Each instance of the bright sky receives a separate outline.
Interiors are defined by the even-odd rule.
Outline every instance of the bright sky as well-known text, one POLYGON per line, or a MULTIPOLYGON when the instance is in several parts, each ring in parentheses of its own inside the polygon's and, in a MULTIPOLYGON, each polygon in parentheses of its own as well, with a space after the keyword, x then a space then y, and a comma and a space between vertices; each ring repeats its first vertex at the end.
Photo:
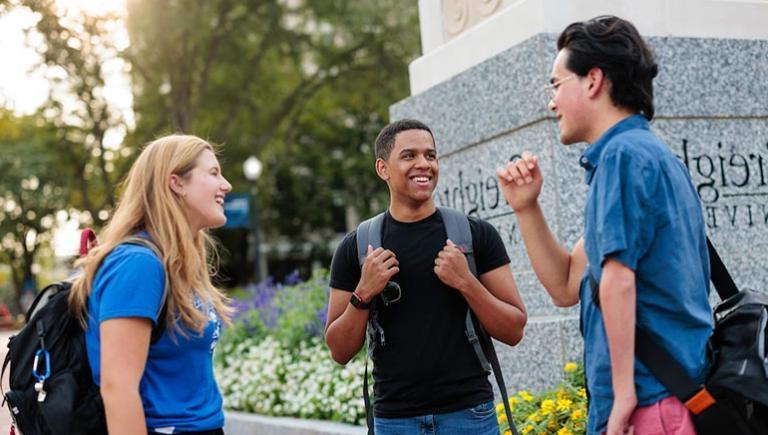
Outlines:
POLYGON ((45 101, 49 88, 48 84, 41 71, 33 72, 40 59, 39 55, 32 49, 26 45, 23 29, 34 24, 35 18, 31 12, 25 9, 17 9, 0 18, 0 58, 13 60, 9 62, 4 62, 4 67, 0 69, 0 101, 17 112, 27 114, 33 112, 45 101))
MULTIPOLYGON (((26 8, 18 8, 0 17, 0 59, 11 60, 4 62, 0 72, 0 104, 20 114, 31 114, 44 103, 51 89, 44 70, 39 67, 41 58, 29 44, 35 45, 36 36, 32 35, 31 40, 25 36, 24 30, 35 25, 36 15, 26 8)), ((129 128, 133 127, 132 97, 128 75, 124 71, 124 64, 120 59, 103 64, 106 78, 105 97, 111 105, 122 112, 129 128)), ((67 256, 75 254, 79 245, 79 215, 66 220, 66 213, 57 215, 53 246, 58 256, 67 256)), ((76 14, 80 11, 90 15, 98 15, 108 12, 116 12, 125 16, 125 0, 57 0, 57 5, 72 14, 76 14)), ((123 129, 108 132, 105 138, 105 146, 118 149, 126 133, 123 129)), ((128 45, 128 35, 123 27, 115 30, 114 34, 119 46, 123 48, 128 45)))

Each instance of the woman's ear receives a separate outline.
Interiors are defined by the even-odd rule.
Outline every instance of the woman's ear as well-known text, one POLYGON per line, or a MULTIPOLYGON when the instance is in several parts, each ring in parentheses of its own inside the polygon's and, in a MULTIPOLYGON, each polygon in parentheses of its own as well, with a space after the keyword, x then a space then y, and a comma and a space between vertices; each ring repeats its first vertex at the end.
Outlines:
POLYGON ((175 174, 171 174, 169 178, 169 186, 171 190, 179 196, 182 197, 186 196, 186 194, 183 183, 183 179, 175 174))
POLYGON ((375 166, 377 174, 382 180, 387 181, 388 181, 389 177, 389 173, 387 164, 383 159, 379 158, 375 161, 375 166))

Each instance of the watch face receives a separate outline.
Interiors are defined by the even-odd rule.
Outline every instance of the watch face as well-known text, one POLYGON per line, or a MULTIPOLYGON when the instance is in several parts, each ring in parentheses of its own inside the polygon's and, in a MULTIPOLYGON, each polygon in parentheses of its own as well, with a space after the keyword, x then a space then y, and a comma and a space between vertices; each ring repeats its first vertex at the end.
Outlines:
POLYGON ((354 293, 352 293, 351 297, 350 302, 354 307, 362 309, 366 309, 370 307, 370 303, 366 303, 362 301, 358 295, 354 293))

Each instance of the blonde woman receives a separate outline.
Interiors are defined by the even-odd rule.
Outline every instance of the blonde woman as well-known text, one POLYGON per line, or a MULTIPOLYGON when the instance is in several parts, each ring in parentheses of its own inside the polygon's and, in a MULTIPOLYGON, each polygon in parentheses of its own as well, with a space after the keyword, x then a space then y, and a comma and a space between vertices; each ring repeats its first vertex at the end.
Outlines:
POLYGON ((173 135, 158 139, 146 146, 132 167, 124 183, 122 199, 100 237, 100 245, 81 261, 84 273, 75 281, 69 302, 75 314, 86 326, 86 346, 94 380, 101 388, 109 434, 165 433, 223 434, 222 399, 213 375, 212 354, 220 333, 221 323, 228 321, 230 313, 226 297, 212 285, 208 261, 211 244, 205 229, 219 227, 226 222, 222 203, 231 186, 223 176, 212 145, 195 136, 173 135), (167 277, 165 328, 157 341, 149 341, 161 309, 167 277), (122 243, 128 236, 139 236, 150 240, 158 249, 160 256, 145 246, 122 243))

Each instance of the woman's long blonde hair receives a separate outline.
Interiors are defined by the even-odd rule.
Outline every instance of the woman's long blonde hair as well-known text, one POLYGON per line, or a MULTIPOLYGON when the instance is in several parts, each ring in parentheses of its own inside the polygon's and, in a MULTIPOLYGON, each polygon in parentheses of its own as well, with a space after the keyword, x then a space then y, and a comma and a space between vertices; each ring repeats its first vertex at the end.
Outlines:
POLYGON ((213 146, 199 137, 188 135, 171 135, 156 140, 147 145, 136 160, 123 184, 122 197, 112 217, 101 233, 98 246, 77 263, 84 272, 75 279, 69 297, 70 307, 76 317, 85 325, 87 316, 87 302, 92 290, 94 278, 103 260, 124 238, 144 229, 162 254, 162 261, 168 282, 166 327, 172 332, 184 332, 178 328, 176 318, 192 330, 202 332, 209 320, 207 311, 195 308, 195 295, 204 306, 210 300, 218 316, 227 324, 232 316, 228 298, 211 283, 211 275, 216 271, 209 261, 215 259, 215 249, 212 241, 205 231, 194 231, 189 223, 184 204, 179 196, 170 189, 169 181, 172 174, 186 179, 197 163, 198 158, 204 150, 216 151, 213 146))

